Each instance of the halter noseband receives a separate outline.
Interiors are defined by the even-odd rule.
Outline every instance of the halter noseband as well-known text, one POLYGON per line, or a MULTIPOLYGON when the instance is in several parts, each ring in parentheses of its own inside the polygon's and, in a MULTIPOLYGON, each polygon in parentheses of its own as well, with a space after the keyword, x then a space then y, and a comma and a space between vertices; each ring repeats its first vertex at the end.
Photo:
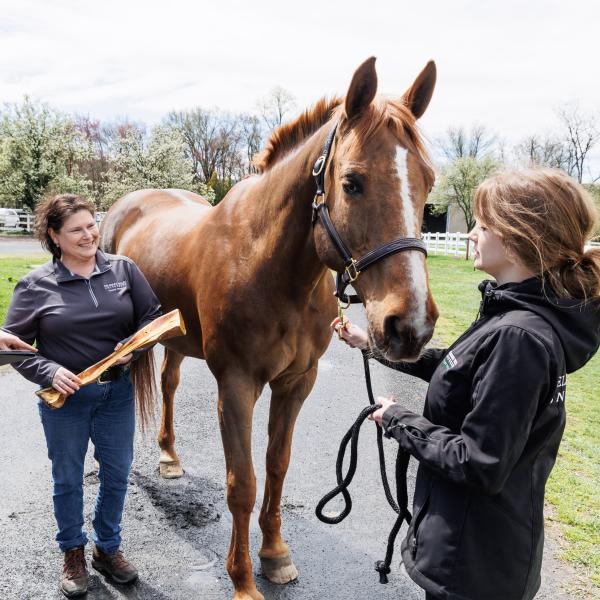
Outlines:
POLYGON ((357 261, 353 258, 350 251, 338 233, 330 217, 328 208, 325 201, 325 191, 324 186, 325 170, 337 128, 337 122, 328 135, 320 155, 315 162, 312 173, 316 183, 316 190, 312 206, 313 210, 312 222, 315 223, 318 218, 325 229, 338 253, 344 262, 344 270, 337 272, 335 295, 339 302, 349 304, 362 302, 357 295, 349 295, 345 293, 346 287, 357 279, 362 271, 390 255, 409 250, 418 250, 427 256, 426 244, 419 238, 399 238, 383 245, 369 252, 357 261))

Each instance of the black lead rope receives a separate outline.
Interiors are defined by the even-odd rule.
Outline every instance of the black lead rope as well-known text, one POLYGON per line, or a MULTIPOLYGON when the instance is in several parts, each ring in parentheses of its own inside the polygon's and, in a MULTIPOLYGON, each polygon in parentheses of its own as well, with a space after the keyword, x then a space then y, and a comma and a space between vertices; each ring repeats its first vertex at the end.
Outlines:
MULTIPOLYGON (((355 422, 342 439, 336 463, 336 472, 337 486, 323 497, 316 506, 316 515, 319 520, 328 524, 337 524, 344 520, 352 510, 352 502, 348 489, 356 471, 358 439, 361 425, 367 417, 382 406, 375 403, 372 388, 367 351, 362 350, 366 384, 370 405, 362 410, 355 422), (324 507, 336 496, 341 493, 343 497, 345 505, 343 510, 337 515, 329 517, 323 514, 324 507), (350 462, 347 474, 343 478, 342 471, 346 448, 351 441, 350 454, 350 462)), ((395 465, 396 487, 396 502, 391 493, 386 471, 382 428, 377 425, 377 442, 382 483, 388 503, 398 516, 389 534, 385 559, 376 562, 375 569, 380 575, 380 583, 385 584, 389 582, 387 576, 390 572, 390 566, 393 556, 395 539, 404 520, 410 524, 412 516, 408 509, 407 480, 407 471, 410 455, 399 447, 395 465)))

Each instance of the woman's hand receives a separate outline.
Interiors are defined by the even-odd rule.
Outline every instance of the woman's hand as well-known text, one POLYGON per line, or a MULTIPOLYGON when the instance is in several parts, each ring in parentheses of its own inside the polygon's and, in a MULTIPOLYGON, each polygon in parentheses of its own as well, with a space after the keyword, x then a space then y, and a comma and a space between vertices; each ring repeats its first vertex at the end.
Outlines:
POLYGON ((52 383, 53 388, 66 396, 67 396, 78 391, 83 382, 73 373, 63 367, 59 367, 54 376, 52 383))
POLYGON ((382 421, 383 415, 388 408, 396 403, 394 399, 390 397, 379 397, 375 400, 377 404, 381 404, 381 408, 376 411, 367 417, 369 419, 375 421, 378 425, 382 426, 382 421))
MULTIPOLYGON (((132 353, 130 353, 126 355, 117 360, 114 364, 118 365, 122 365, 126 364, 130 362, 132 358, 132 353)), ((115 346, 114 350, 115 352, 119 350, 123 345, 124 344, 120 342, 115 346)))
POLYGON ((37 352, 37 349, 23 341, 16 336, 7 332, 0 330, 0 350, 20 350, 37 352))
POLYGON ((366 349, 368 348, 368 338, 367 333, 358 326, 350 322, 348 319, 344 318, 343 324, 339 316, 335 318, 330 325, 331 329, 337 333, 340 340, 344 341, 348 345, 353 348, 366 349))

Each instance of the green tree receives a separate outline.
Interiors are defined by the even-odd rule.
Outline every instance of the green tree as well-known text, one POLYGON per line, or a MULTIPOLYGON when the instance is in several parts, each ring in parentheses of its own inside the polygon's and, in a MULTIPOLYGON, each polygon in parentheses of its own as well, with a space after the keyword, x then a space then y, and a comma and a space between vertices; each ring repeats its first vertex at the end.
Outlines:
MULTIPOLYGON (((597 208, 599 215, 600 213, 600 184, 596 183, 589 184, 584 184, 584 186, 589 193, 594 201, 597 208)), ((597 224, 596 230, 593 236, 600 242, 600 219, 597 224)))
POLYGON ((102 202, 102 207, 107 208, 123 195, 136 190, 150 188, 178 188, 198 192, 210 201, 214 202, 214 193, 208 186, 194 182, 194 175, 191 161, 185 156, 184 141, 180 133, 170 127, 156 126, 148 139, 143 129, 134 125, 123 129, 121 135, 114 143, 112 162, 107 173, 102 202))
POLYGON ((79 164, 86 158, 89 148, 70 119, 44 104, 36 104, 26 97, 21 104, 7 105, 0 116, 0 204, 13 207, 34 209, 37 202, 47 194, 67 192, 86 194, 89 189, 89 182, 79 169, 79 164))
MULTIPOLYGON (((463 215, 469 231, 474 227, 475 223, 473 204, 474 193, 477 187, 500 166, 498 162, 489 156, 480 159, 470 156, 463 156, 456 159, 444 167, 438 180, 432 191, 431 198, 434 206, 432 210, 433 214, 442 214, 446 212, 451 204, 457 205, 463 215)), ((468 257, 468 244, 467 246, 467 259, 468 257)))

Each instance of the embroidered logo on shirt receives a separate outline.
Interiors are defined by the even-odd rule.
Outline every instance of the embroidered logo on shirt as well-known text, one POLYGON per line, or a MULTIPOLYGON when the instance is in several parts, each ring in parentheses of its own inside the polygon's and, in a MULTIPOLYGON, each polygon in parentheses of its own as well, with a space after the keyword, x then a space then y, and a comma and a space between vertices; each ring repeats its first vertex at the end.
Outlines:
POLYGON ((450 350, 442 362, 442 366, 446 369, 450 369, 455 366, 456 366, 457 362, 458 362, 454 354, 450 350))
POLYGON ((561 375, 558 379, 556 391, 554 396, 550 402, 550 404, 563 403, 565 402, 566 390, 566 375, 561 375))
POLYGON ((104 284, 104 289, 107 291, 111 292, 119 290, 127 287, 127 281, 122 281, 120 282, 116 282, 104 284))

